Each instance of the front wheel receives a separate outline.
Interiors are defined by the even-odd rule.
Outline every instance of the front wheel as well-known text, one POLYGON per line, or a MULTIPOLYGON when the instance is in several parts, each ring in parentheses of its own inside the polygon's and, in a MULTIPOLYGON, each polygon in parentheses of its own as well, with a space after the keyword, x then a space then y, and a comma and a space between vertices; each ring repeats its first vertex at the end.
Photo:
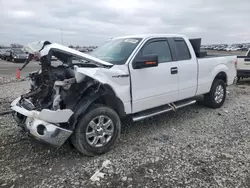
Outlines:
POLYGON ((121 124, 120 119, 117 113, 111 108, 106 106, 100 105, 93 105, 85 114, 80 117, 74 132, 71 137, 71 142, 79 152, 83 154, 88 156, 92 156, 102 154, 106 152, 113 146, 120 134, 121 124))
POLYGON ((213 83, 209 93, 204 95, 204 104, 209 107, 214 109, 219 108, 223 105, 226 97, 226 85, 224 81, 219 79, 215 79, 213 83))

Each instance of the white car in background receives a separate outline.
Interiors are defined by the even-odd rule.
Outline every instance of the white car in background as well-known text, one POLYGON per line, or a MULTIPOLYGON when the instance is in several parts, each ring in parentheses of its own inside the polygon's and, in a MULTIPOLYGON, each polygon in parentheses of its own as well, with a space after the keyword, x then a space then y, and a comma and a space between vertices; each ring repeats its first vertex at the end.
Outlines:
POLYGON ((232 47, 231 50, 232 51, 238 51, 242 48, 235 47, 232 47))
POLYGON ((237 76, 238 80, 242 79, 243 78, 249 78, 250 76, 250 49, 249 49, 245 56, 237 56, 237 62, 238 60, 237 69, 237 76))

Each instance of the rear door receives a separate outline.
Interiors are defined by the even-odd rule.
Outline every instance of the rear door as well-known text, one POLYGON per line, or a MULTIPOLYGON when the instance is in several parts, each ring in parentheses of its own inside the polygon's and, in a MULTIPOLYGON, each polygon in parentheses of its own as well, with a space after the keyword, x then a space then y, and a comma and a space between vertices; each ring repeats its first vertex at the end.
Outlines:
POLYGON ((178 73, 175 68, 176 66, 176 62, 173 62, 173 58, 171 52, 168 42, 166 38, 155 38, 147 41, 142 47, 139 51, 134 60, 144 55, 154 54, 158 54, 159 65, 156 67, 152 67, 141 69, 133 69, 132 63, 129 64, 130 69, 131 81, 132 95, 133 113, 170 103, 178 100, 178 73))
POLYGON ((189 50, 193 48, 190 42, 186 42, 183 38, 179 37, 177 38, 173 38, 171 42, 171 45, 173 49, 177 62, 176 61, 176 66, 178 70, 179 90, 179 95, 178 100, 180 100, 191 97, 195 96, 198 82, 198 67, 196 55, 195 55, 193 50, 189 50))

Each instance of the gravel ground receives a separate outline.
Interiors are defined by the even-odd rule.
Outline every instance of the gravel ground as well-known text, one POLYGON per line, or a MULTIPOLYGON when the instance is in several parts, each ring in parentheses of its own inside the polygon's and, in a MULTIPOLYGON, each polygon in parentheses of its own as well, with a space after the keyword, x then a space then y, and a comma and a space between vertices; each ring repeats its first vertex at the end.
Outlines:
POLYGON ((10 104, 11 101, 15 98, 21 95, 20 94, 20 93, 24 93, 28 91, 29 89, 29 81, 25 81, 17 80, 13 78, 4 77, 0 77, 0 94, 1 92, 0 99, 0 112, 5 110, 9 110, 10 104))
MULTIPOLYGON (((175 113, 169 113, 136 123, 128 121, 123 122, 122 133, 119 141, 111 151, 103 155, 90 158, 82 156, 69 144, 57 149, 33 142, 18 128, 10 115, 0 116, 0 187, 22 187, 26 188, 33 187, 128 187, 223 187, 250 187, 250 128, 249 124, 250 106, 250 98, 248 94, 250 90, 250 85, 243 82, 239 85, 228 88, 229 93, 226 102, 221 109, 213 110, 196 104, 182 109, 175 113), (105 160, 110 160, 112 164, 109 170, 104 169, 105 177, 97 182, 92 182, 90 178, 105 160)), ((0 85, 1 101, 8 102, 29 88, 26 82, 0 85)))
POLYGON ((8 77, 0 76, 0 85, 2 85, 12 82, 19 82, 19 80, 14 77, 10 77, 12 78, 8 77))

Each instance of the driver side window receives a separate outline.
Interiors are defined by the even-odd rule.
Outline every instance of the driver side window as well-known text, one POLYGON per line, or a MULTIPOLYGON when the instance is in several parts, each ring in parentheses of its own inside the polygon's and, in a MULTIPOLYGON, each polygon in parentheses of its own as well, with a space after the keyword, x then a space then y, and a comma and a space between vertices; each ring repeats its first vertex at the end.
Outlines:
POLYGON ((159 63, 168 62, 172 61, 172 57, 171 53, 170 48, 166 40, 162 40, 160 41, 153 41, 147 44, 146 45, 142 50, 142 55, 149 55, 151 54, 158 55, 158 59, 159 63))

